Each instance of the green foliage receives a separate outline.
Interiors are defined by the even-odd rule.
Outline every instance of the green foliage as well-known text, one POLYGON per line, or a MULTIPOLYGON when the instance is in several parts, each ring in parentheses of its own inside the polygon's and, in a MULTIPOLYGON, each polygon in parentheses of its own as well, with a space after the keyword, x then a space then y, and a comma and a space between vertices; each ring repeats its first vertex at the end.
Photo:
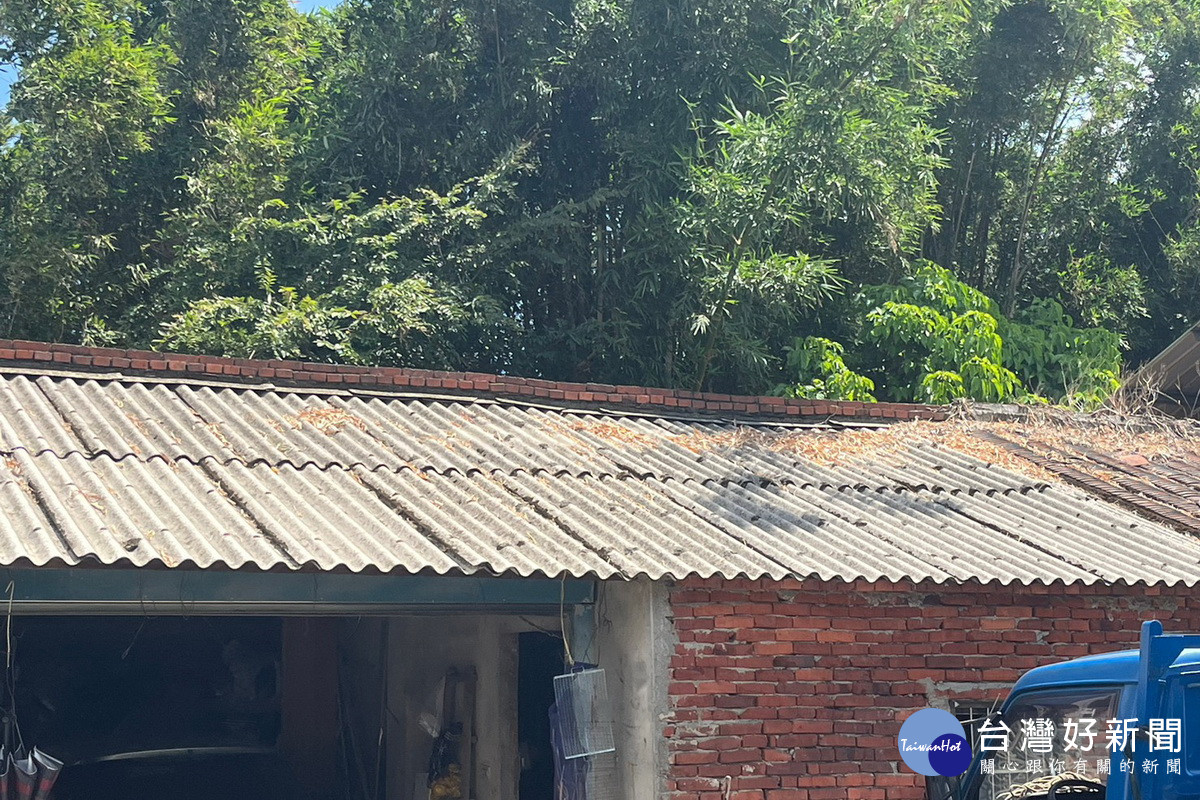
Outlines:
POLYGON ((863 374, 852 373, 845 367, 843 346, 829 340, 810 338, 797 341, 788 364, 797 380, 780 391, 793 396, 837 396, 829 388, 830 376, 848 375, 897 399, 941 404, 964 397, 988 402, 1041 401, 1042 395, 1079 408, 1095 408, 1119 386, 1116 376, 1121 364, 1120 338, 1109 330, 1076 328, 1058 303, 1048 300, 1037 303, 1013 321, 1000 315, 997 304, 938 265, 926 262, 918 265, 911 276, 897 284, 868 287, 859 297, 863 324, 851 348, 863 374))
MULTIPOLYGON (((742 307, 735 288, 749 276, 767 274, 791 279, 757 283, 792 311, 815 307, 843 283, 833 273, 838 260, 850 260, 857 274, 894 265, 936 218, 937 133, 926 123, 932 101, 943 91, 936 75, 923 70, 924 60, 940 45, 953 15, 945 6, 888 2, 853 2, 819 11, 788 40, 792 55, 787 76, 755 81, 760 96, 743 106, 728 106, 728 117, 710 128, 698 119, 696 152, 685 159, 684 196, 673 206, 678 228, 690 246, 682 255, 707 285, 692 329, 705 332, 693 384, 703 386, 718 351, 743 362, 744 354, 721 346, 727 318, 751 316, 756 329, 775 324, 795 325, 787 310, 742 307), (839 259, 817 257, 836 228, 844 237, 839 259), (790 263, 806 269, 780 271, 770 266, 790 263)), ((737 338, 747 338, 735 320, 730 332, 737 338)))
POLYGON ((910 277, 895 285, 867 287, 861 299, 864 315, 863 343, 873 348, 888 376, 887 385, 896 396, 940 403, 949 398, 966 397, 995 402, 1009 400, 1021 389, 1020 379, 1004 365, 1004 343, 999 333, 998 308, 992 300, 958 280, 948 270, 931 263, 921 263, 910 277))
POLYGON ((368 293, 363 309, 350 310, 329 296, 300 295, 294 287, 276 287, 271 273, 263 274, 264 297, 208 298, 197 302, 164 326, 159 345, 172 350, 256 358, 297 359, 346 363, 364 363, 361 353, 394 352, 399 360, 421 360, 434 363, 444 345, 437 336, 464 323, 459 298, 436 289, 427 279, 412 277, 397 284, 383 283, 368 293))
POLYGON ((18 79, 0 125, 0 335, 132 346, 510 372, 567 379, 841 398, 1024 400, 1097 406, 1115 387, 1125 341, 1143 359, 1196 319, 1200 281, 1200 2, 1189 0, 877 0, 648 3, 629 0, 463 0, 345 0, 332 11, 300 15, 287 0, 6 0, 0 4, 0 63, 16 66, 18 79))
POLYGON ((776 393, 790 397, 874 402, 874 382, 869 379, 850 370, 844 362, 844 349, 841 344, 821 337, 807 337, 799 340, 789 349, 788 368, 799 376, 800 383, 776 387, 776 393))
MULTIPOLYGON (((0 53, 21 67, 8 110, 14 121, 0 152, 0 260, 4 265, 0 297, 10 334, 80 341, 104 330, 104 339, 146 341, 155 322, 141 313, 141 302, 156 293, 158 276, 183 269, 180 246, 169 222, 190 200, 186 175, 217 169, 215 162, 239 155, 259 172, 279 169, 275 153, 255 140, 259 131, 233 129, 249 102, 271 107, 269 99, 300 85, 301 21, 284 0, 219 0, 215 2, 143 2, 104 0, 46 4, 37 0, 13 0, 0 5, 0 53)), ((234 182, 217 201, 243 202, 244 184, 234 182)))
POLYGON ((331 306, 326 298, 300 297, 294 288, 284 287, 277 293, 268 293, 265 298, 244 297, 238 298, 215 297, 198 301, 187 311, 165 326, 160 344, 172 350, 253 358, 303 358, 307 360, 354 360, 354 353, 349 344, 350 329, 356 315, 347 309, 331 306))
POLYGON ((936 404, 945 404, 968 396, 963 377, 957 372, 942 370, 938 370, 929 373, 922 377, 921 382, 915 394, 915 398, 921 402, 936 404))
MULTIPOLYGON (((158 346, 215 353, 231 350, 356 363, 415 364, 436 369, 491 364, 504 358, 504 341, 512 334, 513 323, 503 310, 504 285, 490 282, 501 269, 490 261, 488 213, 500 209, 512 189, 512 178, 525 167, 519 150, 504 157, 491 172, 440 195, 426 188, 409 197, 387 198, 370 204, 360 192, 322 204, 271 201, 258 208, 242 208, 243 216, 223 221, 230 227, 222 237, 191 237, 207 246, 191 254, 194 270, 164 279, 171 288, 164 297, 201 297, 166 320, 158 346), (258 284, 261 295, 209 297, 222 286, 258 284)), ((186 220, 200 227, 208 221, 201 213, 186 220)))
POLYGON ((1103 403, 1120 385, 1123 342, 1118 334, 1102 328, 1077 328, 1058 302, 1048 299, 1036 302, 1006 325, 1004 333, 1007 344, 1007 360, 1037 395, 1058 398, 1070 405, 1093 409, 1103 403))
POLYGON ((940 177, 939 195, 945 222, 924 241, 921 255, 956 270, 963 279, 999 300, 1006 316, 1043 297, 1057 300, 1080 324, 1101 325, 1127 335, 1137 359, 1151 356, 1194 320, 1198 284, 1187 281, 1182 263, 1172 260, 1172 243, 1186 238, 1187 220, 1196 218, 1197 169, 1189 157, 1189 135, 1182 131, 1195 112, 1200 84, 1200 5, 1191 0, 1104 0, 1100 2, 1027 1, 1001 4, 973 37, 960 69, 951 80, 957 94, 937 113, 946 132, 948 168, 940 177))

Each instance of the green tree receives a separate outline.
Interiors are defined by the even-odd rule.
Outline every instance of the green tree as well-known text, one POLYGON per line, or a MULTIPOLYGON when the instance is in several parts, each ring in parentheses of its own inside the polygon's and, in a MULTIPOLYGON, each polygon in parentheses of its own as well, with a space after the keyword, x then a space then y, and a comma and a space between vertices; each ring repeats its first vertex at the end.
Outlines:
POLYGON ((347 0, 328 13, 299 15, 286 0, 9 0, 0 6, 0 60, 19 69, 0 142, 0 333, 28 337, 344 361, 495 370, 568 379, 758 392, 774 387, 809 396, 1012 399, 1030 394, 1094 405, 1110 390, 1124 340, 1143 359, 1194 319, 1200 248, 1200 4, 1193 0, 794 0, 659 2, 643 0, 347 0))
POLYGON ((834 399, 862 399, 869 391, 892 400, 944 403, 962 397, 991 402, 1056 402, 1087 409, 1097 407, 1118 387, 1122 343, 1117 335, 1103 328, 1078 328, 1054 300, 1042 300, 1012 320, 1002 315, 998 303, 961 281, 944 268, 925 261, 900 283, 865 287, 857 300, 863 321, 849 353, 839 344, 812 337, 796 341, 789 364, 795 381, 776 390, 794 396, 822 396, 834 399), (856 369, 845 366, 848 358, 856 369))
POLYGON ((682 255, 703 289, 692 327, 701 339, 691 377, 695 388, 705 385, 718 352, 727 371, 736 364, 738 383, 763 378, 745 372, 746 365, 766 365, 777 350, 779 342, 763 341, 763 330, 796 328, 798 315, 839 288, 833 268, 849 266, 854 278, 900 271, 923 231, 936 217, 937 133, 926 124, 932 102, 945 91, 936 73, 923 68, 961 22, 961 14, 952 4, 864 2, 831 5, 814 14, 788 39, 792 50, 787 77, 758 81, 761 111, 738 108, 708 136, 702 129, 695 155, 687 160, 686 196, 677 204, 678 226, 689 245, 682 255))
POLYGON ((5 190, 0 213, 0 257, 5 263, 0 295, 9 334, 82 341, 147 340, 142 304, 160 292, 160 278, 181 268, 176 254, 180 243, 165 222, 193 203, 188 176, 199 174, 232 151, 227 136, 248 103, 260 103, 302 83, 302 20, 284 0, 222 0, 218 2, 137 2, 133 0, 92 0, 48 4, 34 0, 14 0, 0 6, 0 41, 6 42, 4 58, 21 66, 8 111, 13 120, 0 151, 0 178, 5 190))

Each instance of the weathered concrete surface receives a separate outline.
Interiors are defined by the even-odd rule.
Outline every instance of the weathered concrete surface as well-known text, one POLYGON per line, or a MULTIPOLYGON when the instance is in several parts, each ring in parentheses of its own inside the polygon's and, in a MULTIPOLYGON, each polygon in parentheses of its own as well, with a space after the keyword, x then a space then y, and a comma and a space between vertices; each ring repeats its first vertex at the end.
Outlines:
POLYGON ((518 633, 556 625, 554 618, 524 618, 512 615, 397 617, 389 621, 388 797, 398 800, 424 800, 417 787, 422 787, 433 740, 418 724, 422 711, 436 712, 441 682, 449 668, 473 668, 476 674, 474 799, 479 800, 516 800, 520 777, 517 714, 518 633))
POLYGON ((669 613, 668 586, 647 580, 637 580, 630 582, 607 582, 601 585, 597 609, 596 653, 588 653, 588 658, 606 669, 610 697, 613 703, 617 752, 618 797, 647 799, 662 797, 666 790, 668 758, 663 729, 668 712, 668 684, 671 657, 675 649, 676 635, 669 613))

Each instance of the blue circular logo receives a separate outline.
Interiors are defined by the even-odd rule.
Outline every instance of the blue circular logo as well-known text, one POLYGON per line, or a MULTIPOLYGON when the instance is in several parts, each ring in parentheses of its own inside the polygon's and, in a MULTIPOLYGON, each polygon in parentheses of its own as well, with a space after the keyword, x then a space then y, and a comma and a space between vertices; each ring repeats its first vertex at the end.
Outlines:
POLYGON ((916 712, 904 721, 898 737, 898 746, 903 761, 913 771, 926 776, 955 776, 963 774, 968 768, 972 759, 972 752, 961 723, 946 710, 927 708, 916 712))

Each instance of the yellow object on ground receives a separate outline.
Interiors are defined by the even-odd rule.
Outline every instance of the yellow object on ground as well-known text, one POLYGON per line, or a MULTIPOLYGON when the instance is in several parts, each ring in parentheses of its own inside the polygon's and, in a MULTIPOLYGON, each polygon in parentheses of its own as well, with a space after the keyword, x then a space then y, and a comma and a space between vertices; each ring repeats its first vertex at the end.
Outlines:
POLYGON ((456 764, 450 764, 447 775, 435 781, 430 787, 429 800, 461 800, 462 794, 461 767, 456 764))

